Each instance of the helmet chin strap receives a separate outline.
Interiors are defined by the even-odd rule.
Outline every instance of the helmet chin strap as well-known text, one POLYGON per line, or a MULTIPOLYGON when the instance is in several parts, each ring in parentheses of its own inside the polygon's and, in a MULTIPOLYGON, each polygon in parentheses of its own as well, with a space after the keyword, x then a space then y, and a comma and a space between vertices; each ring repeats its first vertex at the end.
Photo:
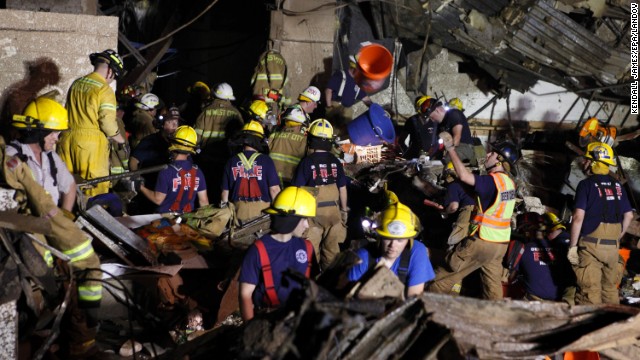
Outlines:
POLYGON ((489 171, 496 167, 497 167, 500 162, 499 161, 497 162, 491 166, 490 167, 486 167, 486 164, 485 167, 486 171, 489 171))

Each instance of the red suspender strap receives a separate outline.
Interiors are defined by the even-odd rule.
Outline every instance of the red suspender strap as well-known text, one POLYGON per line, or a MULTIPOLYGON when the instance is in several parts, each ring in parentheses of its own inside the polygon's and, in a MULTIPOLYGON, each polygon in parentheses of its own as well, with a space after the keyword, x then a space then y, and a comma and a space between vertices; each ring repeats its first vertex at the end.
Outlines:
POLYGON ((311 272, 312 263, 313 259, 312 258, 313 250, 313 246, 311 242, 305 238, 305 242, 308 260, 308 265, 306 270, 305 275, 306 278, 310 278, 311 272))
POLYGON ((264 282, 265 283, 266 297, 270 307, 275 307, 281 304, 280 303, 275 288, 272 271, 269 258, 265 247, 262 241, 258 239, 254 243, 259 253, 264 282))
MULTIPOLYGON (((189 172, 190 178, 189 188, 188 201, 187 205, 185 207, 184 212, 190 212, 194 209, 191 208, 191 202, 193 199, 195 189, 196 185, 196 169, 197 168, 193 167, 192 168, 189 172)), ((187 179, 183 179, 184 182, 187 179)))
POLYGON ((176 170, 178 170, 178 175, 180 178, 180 185, 178 191, 178 193, 176 199, 172 205, 171 204, 170 210, 175 212, 181 210, 180 207, 181 202, 184 191, 184 187, 185 181, 184 177, 185 171, 181 168, 176 170))

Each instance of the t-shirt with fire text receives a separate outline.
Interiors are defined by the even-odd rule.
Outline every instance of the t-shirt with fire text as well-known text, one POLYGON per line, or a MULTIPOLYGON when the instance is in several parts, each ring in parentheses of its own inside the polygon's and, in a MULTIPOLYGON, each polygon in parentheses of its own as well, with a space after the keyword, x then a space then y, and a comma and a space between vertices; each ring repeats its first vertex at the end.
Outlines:
POLYGON ((168 195, 158 207, 158 212, 161 213, 172 211, 171 207, 177 200, 180 195, 180 190, 182 187, 182 195, 177 211, 183 212, 186 208, 190 207, 190 211, 195 208, 195 201, 198 191, 206 191, 206 183, 203 172, 189 160, 179 160, 173 162, 170 166, 159 173, 155 191, 168 195), (192 179, 192 173, 195 173, 195 179, 192 179), (190 198, 191 187, 193 187, 192 195, 190 198), (180 175, 182 170, 183 176, 180 175), (192 167, 195 172, 192 172, 192 167), (183 177, 185 180, 183 184, 183 177))
POLYGON ((240 201, 261 201, 270 202, 272 201, 269 191, 270 186, 280 185, 280 181, 272 159, 267 155, 258 153, 253 151, 244 151, 233 156, 226 164, 222 182, 222 190, 229 190, 229 199, 231 202, 240 201))
POLYGON ((291 185, 298 186, 310 186, 312 187, 324 185, 335 184, 339 188, 347 185, 347 181, 342 164, 335 156, 328 152, 315 152, 302 159, 298 166, 293 180, 291 185))

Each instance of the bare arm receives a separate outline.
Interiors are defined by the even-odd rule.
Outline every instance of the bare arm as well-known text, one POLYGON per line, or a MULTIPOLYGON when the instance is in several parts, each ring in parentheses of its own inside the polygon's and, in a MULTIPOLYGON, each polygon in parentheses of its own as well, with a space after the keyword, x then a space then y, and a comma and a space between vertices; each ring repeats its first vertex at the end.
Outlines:
POLYGON ((204 191, 200 191, 197 193, 198 197, 199 206, 202 207, 203 207, 210 204, 209 203, 207 192, 205 189, 204 191))
POLYGON ((244 321, 251 320, 254 316, 254 307, 252 299, 252 294, 255 289, 256 285, 242 282, 239 285, 239 301, 241 316, 244 321))
POLYGON ((135 171, 139 170, 139 160, 136 158, 132 156, 131 156, 129 160, 129 167, 130 171, 135 171))
POLYGON ((120 144, 126 143, 125 142, 125 140, 121 133, 119 133, 114 136, 113 136, 109 138, 120 144))
POLYGON ((415 285, 409 287, 407 290, 407 297, 412 297, 421 295, 424 291, 425 284, 423 283, 415 285))
POLYGON ((333 92, 331 88, 327 88, 326 90, 325 88, 325 95, 326 107, 331 107, 332 105, 332 92, 333 92))
POLYGON ((71 185, 70 183, 69 191, 65 193, 61 193, 61 207, 65 210, 72 212, 76 201, 76 195, 77 197, 76 189, 76 185, 75 181, 72 181, 71 185))
POLYGON ((343 186, 339 188, 339 192, 340 208, 343 211, 348 211, 349 209, 347 203, 347 191, 346 186, 343 186))
POLYGON ((159 205, 163 202, 166 197, 166 194, 157 191, 153 191, 147 188, 143 185, 141 185, 140 192, 152 202, 157 205, 159 205))
POLYGON ((455 125, 452 129, 452 134, 454 146, 458 146, 460 143, 462 132, 463 126, 459 124, 457 125, 455 125))
POLYGON ((570 234, 570 247, 576 246, 579 239, 580 233, 584 219, 585 211, 582 209, 576 208, 573 213, 570 234))
POLYGON ((222 190, 221 195, 221 202, 225 203, 229 201, 229 190, 222 190))
POLYGON ((279 185, 274 185, 270 187, 269 186, 269 191, 271 199, 274 200, 277 195, 281 190, 279 185))
POLYGON ((450 214, 454 213, 458 210, 459 206, 459 202, 451 202, 447 207, 445 210, 445 213, 450 214))
POLYGON ((622 231, 620 237, 621 239, 626 232, 630 224, 633 219, 634 215, 633 216, 633 211, 629 211, 625 213, 624 213, 623 217, 622 226, 622 231))

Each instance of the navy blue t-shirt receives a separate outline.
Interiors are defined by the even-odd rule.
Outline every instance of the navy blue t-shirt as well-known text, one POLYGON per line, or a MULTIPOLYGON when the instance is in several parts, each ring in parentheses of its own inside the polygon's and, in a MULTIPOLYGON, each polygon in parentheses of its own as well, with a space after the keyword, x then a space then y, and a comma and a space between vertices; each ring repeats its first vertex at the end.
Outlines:
POLYGON ((207 191, 206 182, 203 174, 200 168, 196 169, 196 175, 194 180, 189 175, 185 176, 187 183, 183 185, 178 168, 187 171, 191 170, 193 165, 190 160, 181 160, 175 161, 170 166, 159 173, 155 191, 163 193, 167 195, 163 202, 158 206, 157 211, 161 213, 169 212, 171 207, 176 200, 179 194, 180 188, 183 188, 183 192, 179 207, 179 211, 184 211, 187 205, 190 205, 192 211, 195 209, 195 200, 199 191, 207 191), (193 186, 193 196, 189 200, 189 192, 193 186))
POLYGON ((560 300, 562 290, 559 286, 560 274, 553 274, 554 269, 551 263, 558 259, 554 249, 546 239, 528 241, 524 247, 524 252, 520 261, 517 263, 515 268, 523 280, 526 291, 531 294, 546 300, 560 300))
MULTIPOLYGON (((237 153, 226 163, 222 181, 222 190, 229 190, 229 201, 234 202, 239 200, 246 201, 253 201, 260 200, 266 202, 272 202, 269 187, 281 184, 273 161, 268 155, 260 154, 254 161, 252 165, 252 169, 246 170, 237 153)), ((242 151, 248 161, 256 152, 252 151, 242 151)))
MULTIPOLYGON (((294 281, 287 281, 285 285, 281 280, 283 272, 289 268, 303 274, 306 273, 309 262, 306 245, 304 239, 296 237, 292 237, 288 242, 281 242, 274 239, 268 234, 261 238, 268 254, 273 276, 274 286, 281 304, 285 303, 294 289, 299 289, 301 285, 294 281)), ((259 253, 254 243, 248 249, 243 259, 242 265, 239 277, 239 282, 256 285, 252 298, 255 307, 260 307, 268 305, 264 302, 266 293, 259 253)), ((313 260, 313 249, 311 249, 311 256, 313 260)))
POLYGON ((593 175, 579 182, 577 187, 575 198, 575 207, 585 211, 585 215, 580 234, 582 236, 588 235, 594 231, 600 223, 621 223, 623 218, 623 214, 632 210, 630 203, 624 188, 620 183, 608 175, 593 175))
MULTIPOLYGON (((138 168, 142 169, 170 163, 171 155, 169 149, 170 144, 165 137, 163 137, 161 132, 157 132, 144 137, 132 151, 131 156, 137 159, 139 162, 138 168)), ((156 173, 143 174, 147 188, 154 188, 158 174, 156 173)))
POLYGON ((439 147, 437 131, 438 127, 437 123, 430 119, 422 120, 419 115, 414 115, 405 122, 404 131, 410 135, 410 144, 404 155, 406 159, 415 158, 419 156, 421 150, 431 156, 437 152, 439 147))
POLYGON ((459 181, 461 180, 456 180, 448 185, 444 201, 444 207, 450 206, 448 205, 453 202, 458 202, 460 208, 466 206, 471 205, 475 205, 476 202, 473 196, 474 196, 472 189, 467 185, 459 181))
POLYGON ((449 109, 446 113, 440 126, 440 131, 447 131, 453 135, 452 129, 457 125, 462 125, 462 131, 460 141, 460 143, 471 144, 472 146, 473 141, 468 121, 466 117, 463 112, 457 109, 449 109))
POLYGON ((351 107, 359 100, 363 99, 367 94, 359 88, 354 79, 347 70, 343 71, 339 71, 334 73, 329 80, 327 87, 332 90, 332 101, 340 102, 344 107, 351 107), (339 91, 344 78, 345 84, 341 98, 339 96, 339 91))
POLYGON ((494 202, 496 198, 497 194, 497 188, 493 179, 492 175, 478 175, 474 174, 475 180, 475 184, 474 189, 481 202, 482 211, 486 211, 494 202))
POLYGON ((347 185, 347 179, 342 164, 335 156, 328 152, 315 152, 302 159, 297 168, 291 184, 295 186, 306 186, 313 187, 321 185, 335 184, 339 188, 347 185))

